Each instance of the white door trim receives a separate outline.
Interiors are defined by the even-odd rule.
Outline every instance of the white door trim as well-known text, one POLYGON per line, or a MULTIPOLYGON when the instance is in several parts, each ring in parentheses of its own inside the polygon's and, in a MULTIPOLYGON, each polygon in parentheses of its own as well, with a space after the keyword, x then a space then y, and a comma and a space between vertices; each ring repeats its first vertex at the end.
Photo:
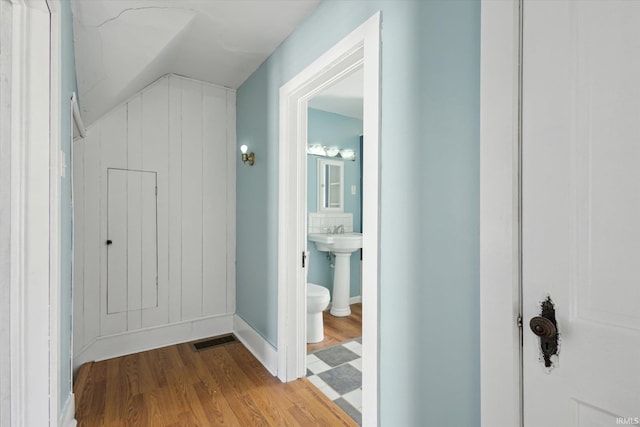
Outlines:
POLYGON ((520 9, 518 0, 481 0, 481 65, 480 170, 480 300, 481 372, 481 422, 483 426, 521 426, 521 366, 520 329, 517 325, 521 305, 520 301, 519 164, 519 48, 519 19, 520 9))
POLYGON ((36 2, 20 0, 11 0, 9 6, 11 25, 11 57, 3 57, 3 69, 10 68, 11 108, 7 111, 3 110, 3 123, 11 123, 10 143, 10 208, 1 212, 3 224, 10 224, 10 238, 9 249, 10 277, 8 283, 10 298, 11 426, 40 425, 57 425, 59 384, 58 378, 59 360, 59 286, 60 258, 59 215, 60 173, 59 162, 60 136, 59 9, 58 0, 36 2))
POLYGON ((71 380, 59 377, 62 363, 70 365, 70 360, 64 361, 60 359, 61 352, 60 339, 61 318, 60 314, 62 301, 60 288, 61 268, 61 176, 66 172, 64 168, 64 155, 61 151, 61 70, 61 17, 59 0, 46 0, 50 11, 50 73, 49 82, 50 86, 49 132, 50 159, 49 210, 50 233, 49 246, 49 257, 50 261, 49 276, 49 294, 50 302, 49 306, 50 354, 50 424, 57 424, 61 419, 61 406, 60 399, 65 399, 62 406, 66 406, 68 396, 59 396, 61 382, 71 380))
POLYGON ((378 425, 378 295, 379 291, 378 272, 379 248, 379 158, 380 74, 380 27, 381 17, 379 11, 280 88, 279 200, 278 277, 278 377, 283 381, 290 381, 305 376, 306 336, 306 295, 305 272, 301 260, 307 246, 306 235, 306 173, 307 101, 315 94, 341 77, 360 67, 364 67, 364 107, 363 130, 366 154, 363 158, 363 175, 368 183, 376 183, 363 187, 363 252, 365 256, 363 260, 363 281, 371 291, 363 291, 363 425, 378 425))

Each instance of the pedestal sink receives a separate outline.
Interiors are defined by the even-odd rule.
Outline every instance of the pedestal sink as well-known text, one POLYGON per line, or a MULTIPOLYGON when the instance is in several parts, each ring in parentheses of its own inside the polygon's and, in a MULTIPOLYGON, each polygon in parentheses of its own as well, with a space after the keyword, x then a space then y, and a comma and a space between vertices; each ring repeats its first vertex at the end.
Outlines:
POLYGON ((335 234, 309 233, 308 240, 314 242, 318 250, 324 252, 333 252, 336 258, 335 263, 333 286, 333 295, 330 313, 335 316, 340 317, 348 316, 351 313, 349 303, 350 277, 350 260, 351 254, 362 247, 362 233, 343 233, 335 234))

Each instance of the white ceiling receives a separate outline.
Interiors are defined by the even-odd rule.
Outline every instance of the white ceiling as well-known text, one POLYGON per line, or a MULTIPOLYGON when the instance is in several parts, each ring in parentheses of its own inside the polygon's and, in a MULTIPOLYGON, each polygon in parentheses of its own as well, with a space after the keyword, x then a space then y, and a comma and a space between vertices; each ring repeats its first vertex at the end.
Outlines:
POLYGON ((173 73, 232 88, 240 86, 279 45, 317 6, 320 0, 72 0, 74 19, 75 53, 79 95, 84 122, 89 124, 163 75, 173 73))
POLYGON ((363 91, 364 77, 363 68, 361 68, 327 88, 315 96, 309 101, 308 106, 317 109, 363 120, 363 91))

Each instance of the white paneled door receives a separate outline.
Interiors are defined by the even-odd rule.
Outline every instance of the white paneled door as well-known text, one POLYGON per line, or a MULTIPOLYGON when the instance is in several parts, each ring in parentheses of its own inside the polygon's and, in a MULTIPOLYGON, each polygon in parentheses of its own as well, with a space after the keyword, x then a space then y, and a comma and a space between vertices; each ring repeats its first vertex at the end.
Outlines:
MULTIPOLYGON (((640 425, 640 1, 533 1, 525 0, 523 36, 523 249, 522 253, 524 338, 523 348, 524 427, 640 425), (558 349, 546 362, 541 349, 541 339, 530 329, 529 320, 541 315, 541 303, 547 299, 557 327, 558 349)), ((552 350, 556 335, 550 327, 550 343, 545 344, 552 350)), ((544 334, 549 323, 540 320, 539 333, 544 334)))
POLYGON ((157 307, 158 303, 157 244, 157 207, 156 172, 108 168, 107 242, 107 248, 107 314, 111 314, 157 307))

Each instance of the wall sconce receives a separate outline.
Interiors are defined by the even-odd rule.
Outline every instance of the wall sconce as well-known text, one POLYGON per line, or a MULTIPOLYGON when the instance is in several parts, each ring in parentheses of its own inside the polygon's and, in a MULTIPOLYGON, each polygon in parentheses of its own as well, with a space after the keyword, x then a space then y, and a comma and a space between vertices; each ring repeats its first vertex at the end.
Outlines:
POLYGON ((248 160, 250 166, 254 165, 255 157, 253 152, 252 152, 248 154, 247 153, 248 148, 247 145, 242 145, 240 148, 242 155, 242 160, 245 164, 248 160))

